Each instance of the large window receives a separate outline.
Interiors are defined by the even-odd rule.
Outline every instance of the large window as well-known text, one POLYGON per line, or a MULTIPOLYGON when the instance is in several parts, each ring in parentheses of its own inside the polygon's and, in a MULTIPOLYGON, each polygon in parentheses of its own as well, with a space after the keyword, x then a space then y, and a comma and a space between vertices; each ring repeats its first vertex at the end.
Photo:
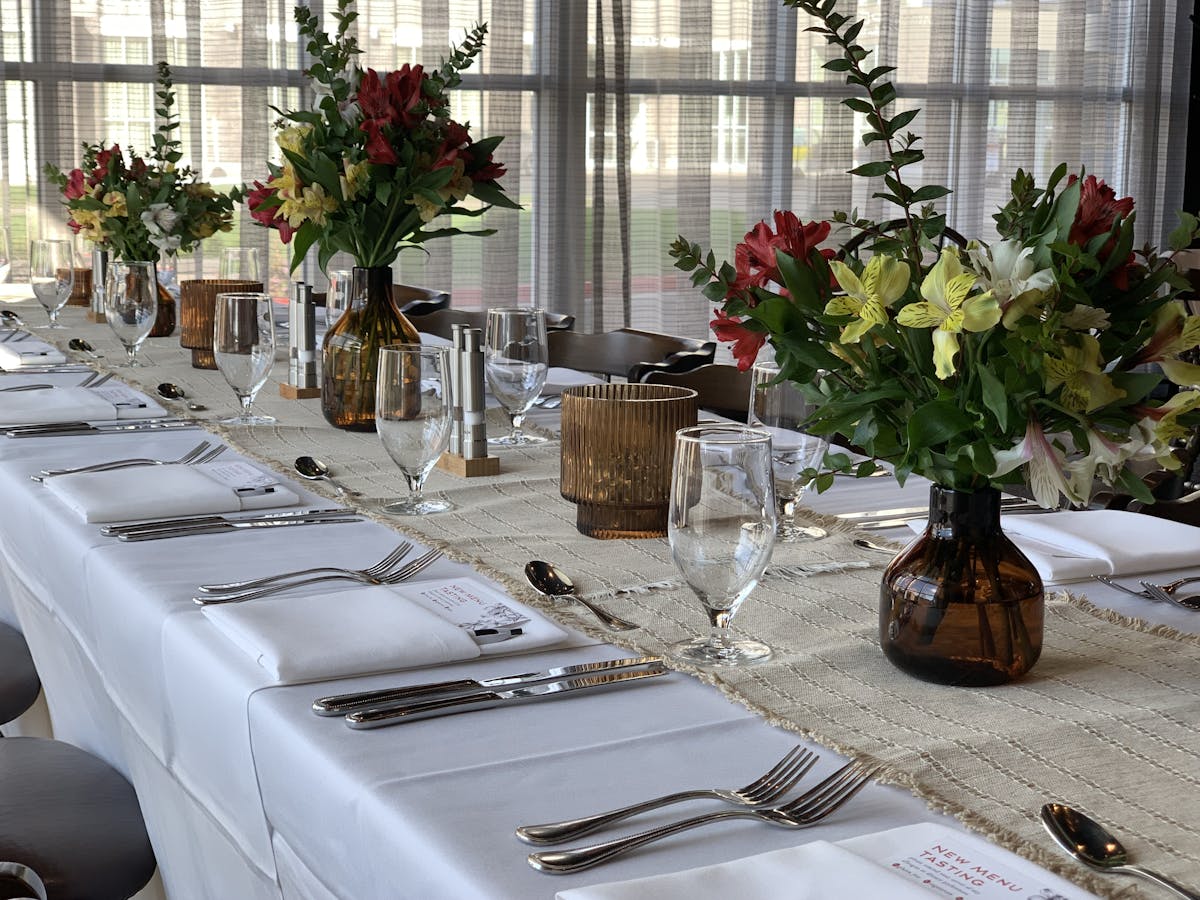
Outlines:
MULTIPOLYGON (((728 253, 750 224, 784 206, 816 219, 838 208, 886 218, 874 184, 844 173, 871 156, 858 139, 863 123, 838 102, 847 92, 839 77, 820 68, 829 51, 800 12, 762 0, 359 0, 358 34, 368 66, 391 69, 405 62, 435 63, 475 20, 489 22, 488 48, 455 97, 455 113, 480 133, 507 135, 497 156, 509 167, 504 185, 524 209, 488 213, 492 237, 447 239, 401 256, 396 274, 405 281, 449 290, 463 307, 534 300, 554 310, 575 313, 584 328, 642 327, 702 335, 711 311, 667 258, 666 247, 678 232, 728 253)), ((946 205, 954 227, 983 237, 1018 165, 1044 176, 1058 161, 1086 167, 1137 198, 1143 237, 1156 240, 1170 227, 1183 189, 1182 141, 1186 122, 1187 48, 1177 34, 1177 7, 1147 0, 1102 5, 1073 0, 859 0, 845 10, 867 19, 860 40, 897 70, 898 105, 924 109, 912 127, 925 138, 924 177, 955 189, 946 205)), ((308 102, 290 0, 0 0, 0 213, 18 249, 31 237, 64 231, 63 212, 41 173, 45 162, 73 165, 84 140, 147 146, 153 127, 153 62, 165 58, 176 69, 188 162, 222 187, 263 177, 274 148, 271 109, 308 102)), ((238 242, 270 250, 276 292, 287 292, 286 250, 242 212, 236 232, 211 239, 195 259, 181 261, 181 277, 210 272, 218 245, 238 242)), ((311 262, 297 277, 321 282, 311 262)), ((329 19, 330 0, 310 4, 329 19)))

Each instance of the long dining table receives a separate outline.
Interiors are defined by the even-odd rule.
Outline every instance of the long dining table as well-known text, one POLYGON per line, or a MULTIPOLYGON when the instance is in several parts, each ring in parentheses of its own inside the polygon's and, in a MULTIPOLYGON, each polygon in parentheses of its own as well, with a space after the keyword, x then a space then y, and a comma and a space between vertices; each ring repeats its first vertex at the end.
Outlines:
MULTIPOLYGON (((872 645, 877 620, 839 593, 876 584, 887 554, 848 551, 851 529, 837 525, 829 542, 777 546, 772 568, 734 626, 786 646, 787 690, 757 682, 754 668, 733 675, 680 671, 627 688, 358 732, 310 709, 317 696, 436 680, 489 677, 653 652, 669 637, 700 633, 706 617, 673 572, 666 540, 596 541, 571 533, 575 509, 556 495, 558 444, 500 451, 501 475, 466 480, 435 470, 426 489, 457 504, 455 513, 412 520, 383 517, 377 504, 404 492, 402 479, 374 435, 336 432, 324 424, 317 400, 284 400, 271 380, 257 403, 279 423, 251 428, 215 426, 212 420, 236 412, 236 399, 217 372, 192 368, 174 338, 147 343, 148 368, 110 370, 149 395, 161 380, 177 383, 209 410, 197 414, 160 399, 171 415, 197 417, 195 431, 0 439, 0 556, 5 567, 0 615, 25 633, 41 675, 53 736, 79 745, 119 768, 136 786, 158 858, 164 894, 172 898, 551 898, 558 891, 734 860, 819 839, 836 841, 920 822, 980 834, 1081 886, 1071 897, 1129 892, 1127 880, 1095 877, 1036 835, 1040 802, 1077 803, 1135 829, 1142 858, 1182 881, 1200 882, 1200 852, 1187 837, 1200 805, 1200 763, 1181 751, 1195 735, 1200 664, 1195 613, 1129 596, 1095 583, 1069 585, 1053 604, 1044 659, 1017 687, 977 690, 924 685, 892 669, 872 645), (446 553, 422 578, 476 578, 563 628, 563 638, 532 652, 311 682, 282 679, 230 641, 192 601, 197 585, 319 565, 367 566, 396 545, 398 535, 446 553), (41 469, 129 456, 176 459, 207 432, 240 457, 273 474, 311 509, 343 501, 331 486, 297 480, 290 464, 301 453, 326 458, 365 514, 358 522, 125 543, 100 533, 29 478, 41 469), (817 828, 797 832, 743 821, 681 835, 589 871, 555 877, 533 870, 513 832, 517 825, 563 819, 688 787, 740 785, 754 778, 799 743, 819 753, 818 776, 857 756, 880 765, 879 779, 817 828), (1111 665, 1136 683, 1138 700, 1125 707, 1114 685, 1110 728, 1079 712, 1077 728, 1100 748, 1058 746, 1046 721, 1076 716, 1064 691, 1082 691, 1081 671, 1111 665), (568 570, 588 595, 647 628, 645 638, 605 632, 580 606, 543 600, 520 582, 521 567, 536 554, 568 570), (1161 757, 1130 741, 1126 762, 1139 771, 1093 771, 1089 753, 1122 755, 1126 730, 1164 750, 1161 757), (844 636, 837 649, 803 642, 804 630, 844 636), (1178 801, 1169 811, 1142 809, 1156 789, 1178 801), (1077 642, 1060 650, 1048 636, 1058 626, 1077 642), (1161 678, 1147 673, 1151 658, 1161 662, 1161 678), (1145 660, 1124 665, 1123 647, 1145 660)), ((922 506, 929 486, 918 479, 838 479, 832 490, 806 498, 806 507, 831 522, 840 513, 922 506)), ((85 361, 103 370, 123 353, 108 330, 68 308, 62 336, 87 338, 103 358, 85 361)), ((624 830, 667 822, 682 809, 651 813, 624 830)), ((552 435, 557 414, 547 409, 530 417, 534 426, 552 435)), ((36 381, 75 385, 78 373, 37 374, 36 381)), ((1196 563, 1162 575, 1200 574, 1196 563)), ((4 386, 36 377, 6 373, 4 386)), ((33 319, 30 303, 10 307, 33 319)), ((902 528, 875 539, 902 540, 902 528)))

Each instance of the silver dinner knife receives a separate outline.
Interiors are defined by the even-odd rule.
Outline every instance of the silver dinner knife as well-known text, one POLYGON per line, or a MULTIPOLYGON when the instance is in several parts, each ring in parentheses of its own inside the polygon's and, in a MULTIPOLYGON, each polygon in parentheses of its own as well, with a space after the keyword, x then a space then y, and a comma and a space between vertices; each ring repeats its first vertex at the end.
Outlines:
POLYGON ((194 525, 171 529, 156 529, 145 531, 124 532, 118 535, 118 540, 128 542, 164 539, 248 529, 257 529, 324 524, 337 524, 362 521, 358 516, 344 516, 340 517, 321 517, 288 519, 227 521, 205 525, 194 525))
POLYGON ((558 667, 536 672, 484 679, 460 679, 328 696, 315 700, 312 707, 315 714, 322 716, 335 716, 361 710, 387 706, 391 707, 440 695, 452 695, 505 688, 509 689, 584 675, 642 667, 661 663, 661 658, 654 656, 637 657, 558 667))
POLYGON ((22 426, 6 429, 4 434, 11 438, 54 437, 63 436, 112 434, 168 430, 196 429, 201 427, 201 423, 191 420, 155 420, 112 424, 66 423, 62 425, 50 426, 22 426))
POLYGON ((409 722, 467 711, 512 705, 555 697, 566 694, 606 688, 667 674, 668 670, 659 662, 640 669, 603 673, 500 691, 484 691, 381 708, 352 712, 344 718, 351 729, 362 730, 409 722))
POLYGON ((266 512, 242 519, 232 519, 225 515, 205 514, 178 517, 153 521, 143 521, 106 525, 101 528, 101 533, 107 536, 118 536, 123 533, 134 531, 155 530, 167 530, 195 525, 219 524, 234 521, 288 519, 357 515, 357 510, 345 507, 309 509, 277 512, 266 512))

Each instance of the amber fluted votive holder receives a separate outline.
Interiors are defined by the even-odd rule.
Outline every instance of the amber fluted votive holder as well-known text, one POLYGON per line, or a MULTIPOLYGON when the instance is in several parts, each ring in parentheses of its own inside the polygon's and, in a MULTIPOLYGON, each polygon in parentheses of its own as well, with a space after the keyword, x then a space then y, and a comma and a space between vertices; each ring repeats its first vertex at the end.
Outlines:
POLYGON ((662 385, 634 383, 585 385, 566 388, 562 394, 561 471, 560 493, 565 499, 577 505, 577 529, 587 536, 603 539, 660 537, 666 536, 671 474, 676 431, 697 424, 697 392, 691 389, 662 385))
POLYGON ((213 350, 213 335, 216 298, 219 293, 247 293, 260 292, 264 289, 261 282, 242 280, 197 279, 182 281, 180 285, 180 317, 182 326, 180 341, 181 346, 192 351, 192 367, 203 369, 217 369, 213 350))
POLYGON ((68 298, 67 305, 71 306, 90 307, 93 282, 92 268, 75 267, 72 291, 68 298))

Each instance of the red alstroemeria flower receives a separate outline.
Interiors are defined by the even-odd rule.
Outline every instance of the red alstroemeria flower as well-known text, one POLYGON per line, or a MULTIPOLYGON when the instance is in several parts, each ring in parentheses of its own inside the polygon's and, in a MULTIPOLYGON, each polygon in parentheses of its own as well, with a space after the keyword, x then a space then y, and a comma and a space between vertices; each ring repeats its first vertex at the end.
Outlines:
POLYGON ((423 85, 425 78, 422 65, 411 66, 406 62, 399 70, 389 73, 386 78, 386 86, 389 98, 398 120, 405 128, 413 128, 425 118, 416 111, 423 98, 423 85))
POLYGON ((376 71, 372 69, 367 69, 362 76, 357 95, 358 104, 366 120, 378 120, 382 123, 393 124, 399 121, 399 115, 393 106, 388 92, 376 71))
POLYGON ((445 124, 445 135, 438 152, 438 158, 432 168, 436 169, 451 166, 460 158, 466 154, 464 162, 471 163, 470 151, 471 139, 467 130, 460 124, 451 120, 445 124))
POLYGON ((78 234, 81 230, 82 226, 81 226, 73 219, 68 219, 67 224, 74 234, 78 234))
POLYGON ((368 136, 365 148, 368 161, 377 165, 397 165, 398 158, 390 141, 383 132, 380 120, 365 120, 360 127, 368 136))
MULTIPOLYGON (((822 242, 827 239, 831 230, 831 224, 825 221, 801 223, 796 215, 789 211, 776 211, 774 215, 776 230, 776 236, 773 242, 776 249, 781 250, 797 261, 807 261, 811 252, 822 242)), ((819 251, 825 259, 831 259, 836 255, 833 249, 824 249, 819 251)))
MULTIPOLYGON (((1119 218, 1123 219, 1133 212, 1134 202, 1131 196, 1117 200, 1114 190, 1101 180, 1089 174, 1082 182, 1080 199, 1075 218, 1068 236, 1068 242, 1082 247, 1095 237, 1109 233, 1119 218)), ((1132 252, 1127 259, 1110 273, 1110 280, 1118 290, 1128 289, 1128 268, 1135 261, 1132 252)), ((1115 238, 1105 244, 1097 255, 1102 263, 1107 261, 1115 246, 1115 238)), ((1068 187, 1079 179, 1073 174, 1068 180, 1068 187)))
POLYGON ((716 318, 708 323, 719 341, 732 344, 732 351, 740 371, 746 371, 752 366, 767 337, 765 333, 752 331, 743 326, 740 319, 728 316, 723 310, 715 310, 716 318))
MULTIPOLYGON (((765 222, 758 222, 735 249, 734 260, 736 275, 728 296, 740 296, 753 305, 753 297, 747 293, 751 287, 765 287, 771 283, 782 284, 783 280, 777 266, 776 253, 780 249, 801 264, 806 264, 815 247, 828 237, 832 226, 827 222, 801 223, 793 212, 776 210, 774 214, 775 230, 765 222)), ((819 251, 827 259, 833 258, 835 251, 826 249, 819 251)))
POLYGON ((69 200, 73 200, 81 198, 87 191, 87 187, 82 170, 78 169, 73 169, 68 176, 67 184, 63 191, 64 197, 69 200))
POLYGON ((124 169, 122 152, 119 145, 115 144, 110 148, 100 150, 96 157, 96 168, 93 174, 91 184, 94 186, 108 174, 110 162, 115 158, 117 173, 121 173, 124 169))
POLYGON ((505 174, 507 170, 504 165, 494 162, 489 154, 487 163, 479 169, 469 173, 473 181, 478 182, 492 182, 496 181, 505 174))
POLYGON ((265 226, 278 229, 282 243, 289 244, 296 230, 279 213, 278 205, 265 207, 264 203, 277 195, 277 190, 255 181, 253 190, 247 193, 246 202, 252 218, 256 221, 265 226))

